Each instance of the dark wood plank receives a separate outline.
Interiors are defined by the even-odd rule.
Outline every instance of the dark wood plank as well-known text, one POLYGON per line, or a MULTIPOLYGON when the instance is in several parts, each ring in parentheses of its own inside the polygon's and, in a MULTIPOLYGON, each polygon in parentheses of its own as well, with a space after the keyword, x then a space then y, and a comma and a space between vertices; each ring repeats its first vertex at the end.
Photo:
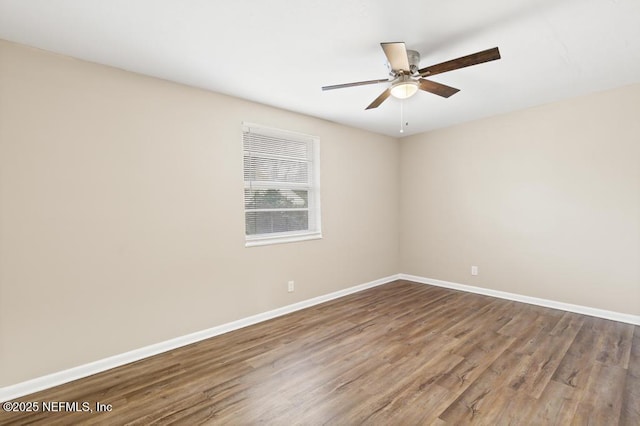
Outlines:
POLYGON ((26 397, 22 401, 87 401, 113 404, 112 412, 0 413, 0 425, 61 424, 309 424, 609 424, 640 425, 640 327, 510 301, 402 281, 397 281, 210 339, 26 397))
POLYGON ((474 380, 470 384, 460 395, 438 418, 452 424, 471 423, 469 422, 490 423, 495 416, 496 403, 507 399, 513 394, 513 388, 508 387, 508 383, 526 361, 527 356, 516 352, 503 350, 498 358, 474 380))
POLYGON ((623 397, 620 418, 620 424, 630 426, 639 424, 640 414, 640 327, 635 327, 631 348, 625 385, 623 392, 623 397))
POLYGON ((513 406, 513 412, 505 413, 511 420, 515 417, 528 419, 529 424, 536 425, 568 425, 572 423, 578 406, 578 392, 573 388, 564 384, 554 381, 550 381, 539 399, 533 399, 529 400, 530 404, 519 404, 519 406, 513 406), (516 415, 517 411, 521 414, 516 415))

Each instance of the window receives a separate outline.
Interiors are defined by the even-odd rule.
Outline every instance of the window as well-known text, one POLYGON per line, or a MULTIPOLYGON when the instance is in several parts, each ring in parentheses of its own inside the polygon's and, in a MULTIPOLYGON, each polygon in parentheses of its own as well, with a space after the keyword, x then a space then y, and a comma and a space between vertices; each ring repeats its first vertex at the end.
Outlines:
POLYGON ((246 245, 251 246, 298 241, 321 238, 319 187, 319 138, 282 130, 266 128, 258 125, 243 123, 244 171, 244 190, 246 245))

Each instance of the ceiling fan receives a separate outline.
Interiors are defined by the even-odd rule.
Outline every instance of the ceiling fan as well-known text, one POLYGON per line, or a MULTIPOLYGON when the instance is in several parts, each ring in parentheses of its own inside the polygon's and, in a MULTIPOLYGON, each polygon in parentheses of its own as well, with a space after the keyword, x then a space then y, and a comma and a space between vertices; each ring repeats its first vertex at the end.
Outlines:
POLYGON ((426 77, 502 58, 497 47, 419 69, 420 53, 414 50, 407 50, 404 42, 387 42, 380 44, 389 63, 390 73, 390 78, 341 84, 321 87, 323 91, 357 86, 390 82, 390 86, 375 99, 366 109, 376 108, 390 96, 400 99, 405 99, 414 95, 419 89, 428 92, 447 98, 458 92, 458 89, 426 79, 426 77))

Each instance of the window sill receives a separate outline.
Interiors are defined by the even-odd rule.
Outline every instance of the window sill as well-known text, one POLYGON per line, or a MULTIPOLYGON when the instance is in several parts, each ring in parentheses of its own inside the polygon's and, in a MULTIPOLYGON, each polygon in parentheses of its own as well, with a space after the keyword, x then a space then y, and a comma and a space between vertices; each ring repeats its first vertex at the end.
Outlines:
POLYGON ((275 236, 262 237, 248 238, 245 243, 245 247, 250 247, 289 243, 318 239, 322 239, 322 233, 318 232, 314 232, 312 233, 308 233, 295 235, 275 236))

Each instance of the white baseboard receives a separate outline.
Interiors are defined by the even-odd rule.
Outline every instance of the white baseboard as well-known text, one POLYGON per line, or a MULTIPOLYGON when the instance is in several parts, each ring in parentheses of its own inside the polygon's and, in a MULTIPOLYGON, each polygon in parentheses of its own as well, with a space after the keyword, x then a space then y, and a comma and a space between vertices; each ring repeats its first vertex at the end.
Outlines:
POLYGON ((528 296, 456 283, 422 277, 401 273, 399 279, 425 284, 479 294, 515 301, 546 307, 597 317, 636 325, 640 325, 640 316, 636 315, 622 313, 595 308, 528 296))
POLYGON ((427 278, 401 273, 289 305, 283 307, 204 330, 186 335, 72 368, 12 385, 0 388, 0 402, 9 401, 36 392, 76 380, 171 350, 290 313, 328 301, 367 289, 391 282, 399 279, 473 293, 479 294, 582 314, 631 324, 640 325, 640 316, 611 311, 528 296, 445 281, 427 278))
POLYGON ((341 297, 367 289, 391 282, 399 279, 399 274, 394 275, 313 298, 211 328, 172 339, 75 367, 12 385, 0 388, 0 402, 9 401, 36 392, 86 377, 158 354, 261 322, 341 297))

